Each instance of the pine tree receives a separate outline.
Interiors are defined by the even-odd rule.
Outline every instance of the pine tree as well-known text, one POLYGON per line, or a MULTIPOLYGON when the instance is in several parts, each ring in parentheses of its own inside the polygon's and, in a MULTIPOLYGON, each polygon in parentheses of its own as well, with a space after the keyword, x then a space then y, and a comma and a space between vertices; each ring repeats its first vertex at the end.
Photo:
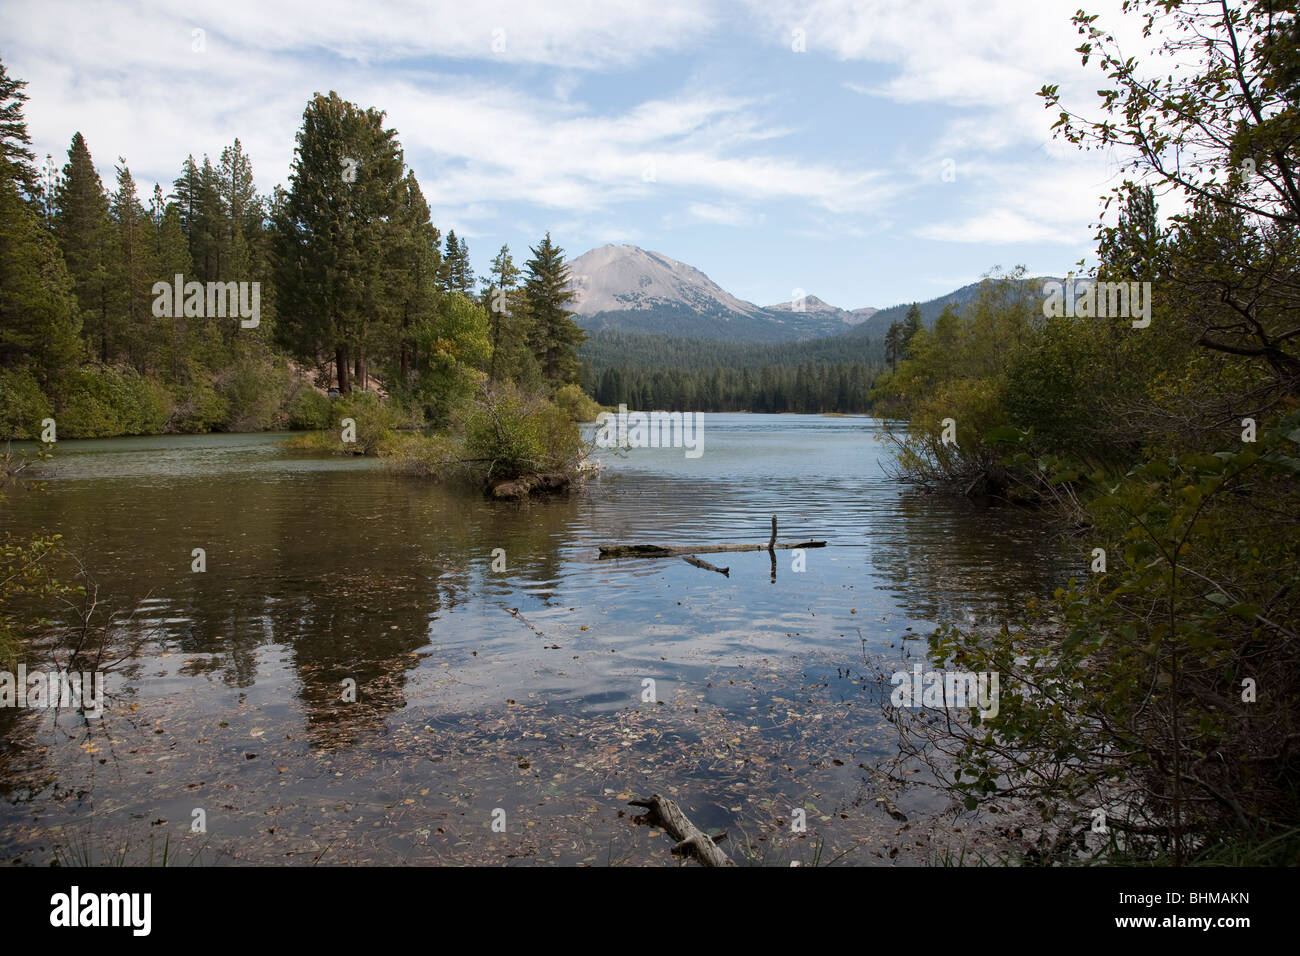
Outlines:
POLYGON ((463 237, 459 239, 456 260, 456 270, 453 280, 456 291, 467 296, 473 296, 475 276, 471 266, 467 242, 463 237))
POLYGON ((147 218, 139 200, 134 180, 124 160, 119 158, 121 165, 116 168, 117 187, 112 197, 110 208, 112 227, 107 281, 110 299, 108 336, 113 351, 123 350, 131 364, 142 374, 148 374, 156 364, 158 338, 155 334, 151 306, 151 287, 156 280, 147 218))
POLYGON ((371 316, 384 311, 375 300, 382 290, 386 261, 385 239, 391 235, 387 222, 398 210, 403 164, 395 130, 383 128, 384 113, 372 108, 364 111, 332 92, 327 96, 317 94, 304 111, 287 197, 277 212, 277 252, 282 336, 302 357, 314 361, 322 350, 333 352, 340 392, 350 391, 349 358, 355 358, 364 381, 364 353, 373 335, 371 316))
POLYGON ((484 280, 483 303, 489 315, 491 352, 489 364, 489 380, 496 381, 499 372, 506 367, 503 352, 509 342, 517 344, 519 339, 516 318, 518 300, 517 287, 521 272, 514 264, 508 246, 504 244, 492 262, 489 277, 484 280))
POLYGON ((202 282, 223 280, 223 254, 229 249, 229 234, 222 199, 220 174, 205 154, 201 167, 190 154, 184 162, 181 176, 172 184, 184 232, 187 238, 195 275, 186 277, 202 282))
POLYGON ((446 242, 446 249, 442 256, 442 262, 440 274, 440 288, 445 293, 458 293, 472 297, 474 284, 474 275, 470 266, 467 242, 457 237, 454 230, 449 230, 446 242))
POLYGON ((222 235, 224 231, 224 212, 221 201, 218 174, 206 154, 198 173, 197 185, 195 231, 191 233, 191 252, 200 282, 224 280, 222 235))
POLYGON ((530 342, 546 380, 556 385, 576 381, 578 372, 576 349, 584 339, 584 333, 571 318, 572 313, 564 307, 575 298, 575 293, 567 288, 569 276, 562 249, 553 244, 549 231, 539 246, 530 248, 534 256, 526 264, 528 276, 525 282, 525 295, 530 323, 530 342))
POLYGON ((0 369, 31 369, 48 393, 50 383, 66 367, 76 363, 80 352, 78 306, 73 283, 57 244, 36 213, 24 200, 15 181, 0 175, 0 369))
POLYGON ((223 149, 217 173, 217 193, 222 215, 218 240, 222 249, 223 279, 246 280, 250 277, 255 244, 261 228, 262 208, 257 196, 251 162, 237 137, 232 146, 223 149))
POLYGON ((181 176, 173 182, 173 195, 187 243, 191 242, 195 231, 198 214, 199 182, 199 170, 192 154, 184 160, 181 176))
POLYGON ((35 199, 37 210, 43 224, 49 229, 53 229, 54 218, 57 208, 56 199, 61 176, 59 168, 52 156, 47 154, 40 173, 35 199))
POLYGON ((913 338, 923 327, 922 314, 918 304, 913 302, 906 314, 902 330, 902 344, 901 355, 907 355, 913 338))
POLYGON ((885 337, 886 360, 890 363, 891 370, 896 369, 897 361, 904 353, 903 338, 903 326, 901 322, 895 321, 889 327, 885 337))
POLYGON ((109 305, 106 264, 110 234, 108 200, 84 139, 79 132, 74 135, 69 150, 69 161, 64 167, 55 198, 54 232, 72 279, 89 345, 103 363, 109 360, 109 305))
MULTIPOLYGON (((192 262, 183 229, 179 204, 166 202, 160 186, 155 185, 149 213, 151 229, 151 268, 153 281, 173 282, 176 274, 186 275, 192 270, 192 262)), ((180 381, 182 377, 181 364, 184 351, 182 340, 185 319, 173 310, 173 318, 153 321, 165 323, 167 334, 166 358, 164 364, 172 381, 180 381)))
POLYGON ((24 115, 24 104, 28 98, 25 90, 27 82, 9 76, 2 61, 0 61, 0 178, 14 182, 26 197, 36 197, 38 189, 37 174, 31 149, 31 142, 24 115))
POLYGON ((432 318, 440 292, 438 284, 441 261, 439 249, 439 231, 432 224, 430 211, 413 171, 409 171, 400 183, 398 211, 392 220, 390 237, 387 242, 388 260, 384 298, 393 311, 392 327, 396 340, 397 362, 397 382, 401 388, 409 387, 417 364, 414 330, 432 318))

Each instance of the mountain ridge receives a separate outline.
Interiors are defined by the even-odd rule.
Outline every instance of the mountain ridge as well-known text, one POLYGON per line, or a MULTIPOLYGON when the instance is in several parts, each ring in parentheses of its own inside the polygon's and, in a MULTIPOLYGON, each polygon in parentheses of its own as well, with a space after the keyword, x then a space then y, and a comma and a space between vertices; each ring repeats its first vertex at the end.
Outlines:
MULTIPOLYGON (((719 340, 739 343, 772 344, 842 336, 882 339, 892 322, 902 321, 913 303, 921 309, 923 324, 930 327, 946 305, 959 309, 976 299, 982 279, 926 301, 905 302, 884 308, 866 307, 847 310, 807 293, 799 299, 762 306, 736 297, 711 280, 703 271, 666 255, 629 244, 607 244, 588 251, 570 262, 570 287, 577 295, 571 307, 578 324, 588 332, 619 332, 684 339, 719 340)), ((1027 285, 1040 283, 1054 277, 1047 276, 1022 279, 1027 285)))
POLYGON ((668 256, 630 244, 609 244, 592 249, 571 261, 569 289, 577 294, 572 306, 578 324, 590 332, 605 329, 700 338, 760 342, 795 341, 838 334, 868 319, 876 309, 845 310, 828 304, 814 296, 805 296, 799 309, 791 302, 765 307, 740 299, 716 284, 701 270, 668 256))

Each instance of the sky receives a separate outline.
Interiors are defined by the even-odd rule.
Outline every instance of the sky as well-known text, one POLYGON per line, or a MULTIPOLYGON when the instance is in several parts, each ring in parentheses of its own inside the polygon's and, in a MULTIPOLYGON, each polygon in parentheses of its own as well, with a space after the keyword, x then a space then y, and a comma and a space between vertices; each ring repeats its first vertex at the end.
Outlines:
MULTIPOLYGON (((465 238, 478 273, 506 243, 519 265, 548 230, 570 259, 604 243, 632 243, 688 263, 740 298, 768 306, 808 293, 847 309, 932 299, 999 267, 1025 266, 1031 275, 1060 275, 1091 259, 1101 197, 1120 180, 1121 156, 1080 150, 1052 136, 1053 115, 1035 93, 1046 83, 1060 85, 1065 105, 1092 113, 1106 78, 1072 51, 1082 42, 1069 18, 1083 0, 573 0, 459 0, 455 2, 86 2, 0 0, 0 55, 11 76, 28 81, 27 117, 38 159, 51 153, 61 167, 73 132, 81 131, 107 184, 120 157, 128 163, 146 204, 156 181, 168 192, 187 154, 214 159, 238 136, 251 158, 260 192, 287 185, 303 109, 314 93, 334 91, 357 104, 386 111, 441 229, 465 238)), ((1145 52, 1136 25, 1110 0, 1086 6, 1133 53, 1145 52)))

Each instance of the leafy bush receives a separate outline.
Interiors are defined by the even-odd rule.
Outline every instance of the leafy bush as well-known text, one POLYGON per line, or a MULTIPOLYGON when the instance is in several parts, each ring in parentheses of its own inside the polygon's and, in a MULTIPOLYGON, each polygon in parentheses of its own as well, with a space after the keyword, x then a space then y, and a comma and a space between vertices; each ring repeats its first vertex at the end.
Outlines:
POLYGON ((393 470, 420 478, 433 478, 441 481, 477 484, 481 482, 481 470, 468 461, 463 437, 443 434, 429 436, 412 433, 395 433, 381 445, 380 453, 393 470))
POLYGON ((282 363, 247 355, 236 361, 217 386, 217 393, 226 401, 227 415, 224 425, 225 430, 235 432, 261 431, 271 428, 281 407, 283 396, 288 385, 289 375, 282 363))
POLYGON ((468 412, 464 427, 466 453, 468 457, 480 460, 485 469, 485 480, 491 481, 516 478, 528 474, 550 472, 567 472, 575 469, 582 456, 582 442, 576 427, 565 412, 539 394, 522 392, 510 383, 484 391, 468 412))
POLYGON ((290 402, 288 412, 288 425, 291 430, 321 430, 329 427, 332 420, 332 402, 327 396, 309 387, 303 387, 290 402))
POLYGON ((39 437, 42 420, 53 415, 53 406, 32 374, 26 370, 0 371, 0 439, 35 439, 39 437))
POLYGON ((571 383, 563 386, 556 390, 552 400, 572 422, 589 422, 594 421, 601 411, 601 406, 584 391, 579 385, 571 383))
POLYGON ((290 447, 326 450, 339 454, 376 455, 385 444, 393 439, 395 429, 406 423, 406 417, 396 404, 387 402, 374 392, 353 392, 330 403, 330 421, 327 431, 318 434, 306 435, 290 440, 290 447), (351 419, 355 426, 355 441, 343 442, 345 419, 351 419))
POLYGON ((165 425, 165 431, 189 434, 196 433, 206 433, 220 426, 227 420, 228 410, 226 400, 218 394, 206 373, 200 368, 198 373, 183 383, 172 387, 172 412, 165 425))
MULTIPOLYGON (((985 636, 945 625, 930 640, 937 667, 1001 674, 1001 704, 996 718, 959 725, 940 719, 909 734, 930 756, 968 807, 1011 793, 1035 804, 1061 830, 1051 852, 1072 854, 1096 807, 1105 810, 1113 846, 1127 858, 1188 860, 1209 852, 1226 837, 1260 846, 1293 830, 1300 811, 1294 781, 1300 725, 1294 704, 1300 689, 1300 647, 1294 625, 1300 613, 1300 537, 1290 532, 1300 511, 1300 412, 1294 412, 1254 443, 1211 454, 1152 457, 1091 501, 1096 544, 1106 550, 1106 568, 1057 591, 1051 600, 1032 605, 1024 626, 985 636), (1290 528, 1279 528, 1280 515, 1291 515, 1290 528)), ((1269 862, 1296 864, 1294 856, 1269 862)))
POLYGON ((58 390, 63 402, 56 405, 55 416, 60 437, 76 438, 106 437, 160 433, 168 418, 170 399, 165 389, 158 383, 140 376, 133 371, 121 371, 110 368, 85 367, 65 374, 59 381, 58 390))

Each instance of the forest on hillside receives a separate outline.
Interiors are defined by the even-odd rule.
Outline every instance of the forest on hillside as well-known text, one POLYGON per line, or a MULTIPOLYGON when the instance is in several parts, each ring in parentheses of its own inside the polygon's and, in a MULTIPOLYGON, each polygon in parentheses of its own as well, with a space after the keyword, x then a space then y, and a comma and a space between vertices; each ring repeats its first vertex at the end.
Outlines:
POLYGON ((870 408, 869 392, 884 360, 883 343, 833 336, 781 344, 729 342, 716 339, 681 338, 604 329, 589 333, 577 353, 582 361, 581 380, 584 390, 603 406, 626 404, 631 408, 728 412, 864 413, 870 408))

